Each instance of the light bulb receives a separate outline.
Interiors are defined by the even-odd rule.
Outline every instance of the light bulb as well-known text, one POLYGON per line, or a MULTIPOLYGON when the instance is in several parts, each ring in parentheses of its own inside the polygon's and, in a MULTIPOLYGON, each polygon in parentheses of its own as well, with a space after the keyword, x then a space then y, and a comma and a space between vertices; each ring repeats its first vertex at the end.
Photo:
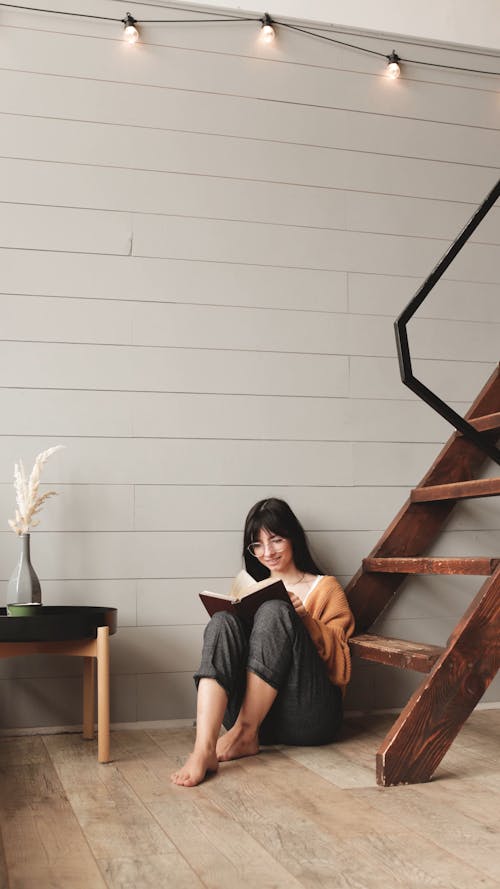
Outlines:
POLYGON ((135 44, 139 38, 139 32, 135 26, 137 23, 135 19, 128 13, 127 14, 126 18, 122 20, 124 24, 124 39, 131 45, 135 44))
POLYGON ((393 49, 392 55, 387 56, 388 62, 386 72, 387 77, 394 80, 398 78, 401 72, 399 63, 400 59, 393 49))
POLYGON ((260 33, 260 41, 268 44, 273 42, 276 36, 272 21, 268 13, 265 13, 263 18, 261 19, 262 25, 260 33))

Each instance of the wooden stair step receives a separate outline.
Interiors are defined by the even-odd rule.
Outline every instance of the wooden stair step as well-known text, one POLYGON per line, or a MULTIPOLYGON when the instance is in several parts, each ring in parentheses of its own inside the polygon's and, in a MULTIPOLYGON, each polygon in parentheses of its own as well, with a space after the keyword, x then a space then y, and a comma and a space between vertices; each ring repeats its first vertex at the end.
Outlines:
POLYGON ((500 562, 499 558, 478 557, 456 558, 430 558, 424 557, 402 558, 371 558, 363 559, 363 567, 365 571, 387 573, 437 575, 463 575, 488 576, 494 573, 500 562))
POLYGON ((500 494, 500 478, 487 478, 475 480, 455 482, 450 484, 446 484, 415 488, 411 493, 410 498, 412 502, 421 502, 450 500, 485 497, 492 496, 500 494))
POLYGON ((429 673, 435 663, 443 653, 445 649, 443 647, 369 634, 353 636, 349 642, 352 655, 363 659, 424 673, 429 673))
POLYGON ((478 431, 500 431, 500 412, 493 413, 479 417, 468 419, 469 424, 473 426, 478 431))

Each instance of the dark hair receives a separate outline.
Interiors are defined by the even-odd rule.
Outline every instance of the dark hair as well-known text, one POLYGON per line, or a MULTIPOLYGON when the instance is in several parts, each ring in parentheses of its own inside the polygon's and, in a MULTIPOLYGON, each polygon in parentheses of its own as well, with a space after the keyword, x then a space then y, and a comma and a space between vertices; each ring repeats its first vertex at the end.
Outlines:
POLYGON ((276 498, 269 498, 258 502, 252 507, 247 516, 244 531, 243 554, 246 570, 258 581, 268 577, 270 572, 247 548, 249 544, 257 540, 260 531, 264 530, 272 534, 289 539, 292 545, 292 551, 295 565, 299 571, 315 574, 322 574, 310 552, 305 533, 302 526, 288 504, 284 501, 276 498))

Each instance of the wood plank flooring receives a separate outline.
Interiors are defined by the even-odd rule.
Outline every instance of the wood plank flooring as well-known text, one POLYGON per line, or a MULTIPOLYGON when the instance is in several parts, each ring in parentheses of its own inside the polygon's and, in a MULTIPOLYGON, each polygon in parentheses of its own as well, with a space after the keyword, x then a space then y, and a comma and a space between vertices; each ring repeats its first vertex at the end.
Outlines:
POLYGON ((73 734, 0 739, 0 823, 3 841, 0 850, 0 889, 164 889, 222 889, 238 887, 257 889, 293 889, 325 887, 352 889, 500 889, 500 710, 481 710, 472 715, 429 784, 384 788, 375 786, 374 752, 393 717, 347 718, 342 741, 322 748, 266 748, 259 756, 223 764, 217 774, 196 789, 178 788, 169 782, 169 773, 184 760, 192 745, 194 729, 139 730, 112 733, 112 763, 100 766, 96 760, 96 744, 73 734))

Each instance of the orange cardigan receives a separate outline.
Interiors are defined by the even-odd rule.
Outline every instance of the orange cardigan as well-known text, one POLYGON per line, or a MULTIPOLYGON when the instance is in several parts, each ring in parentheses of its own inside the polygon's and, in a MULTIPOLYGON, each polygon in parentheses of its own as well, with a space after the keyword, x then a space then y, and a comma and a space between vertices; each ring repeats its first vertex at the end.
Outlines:
POLYGON ((351 674, 351 661, 348 640, 354 631, 354 618, 350 609, 342 587, 334 576, 324 576, 306 597, 304 604, 307 613, 302 619, 322 659, 325 663, 330 681, 344 691, 351 674))

